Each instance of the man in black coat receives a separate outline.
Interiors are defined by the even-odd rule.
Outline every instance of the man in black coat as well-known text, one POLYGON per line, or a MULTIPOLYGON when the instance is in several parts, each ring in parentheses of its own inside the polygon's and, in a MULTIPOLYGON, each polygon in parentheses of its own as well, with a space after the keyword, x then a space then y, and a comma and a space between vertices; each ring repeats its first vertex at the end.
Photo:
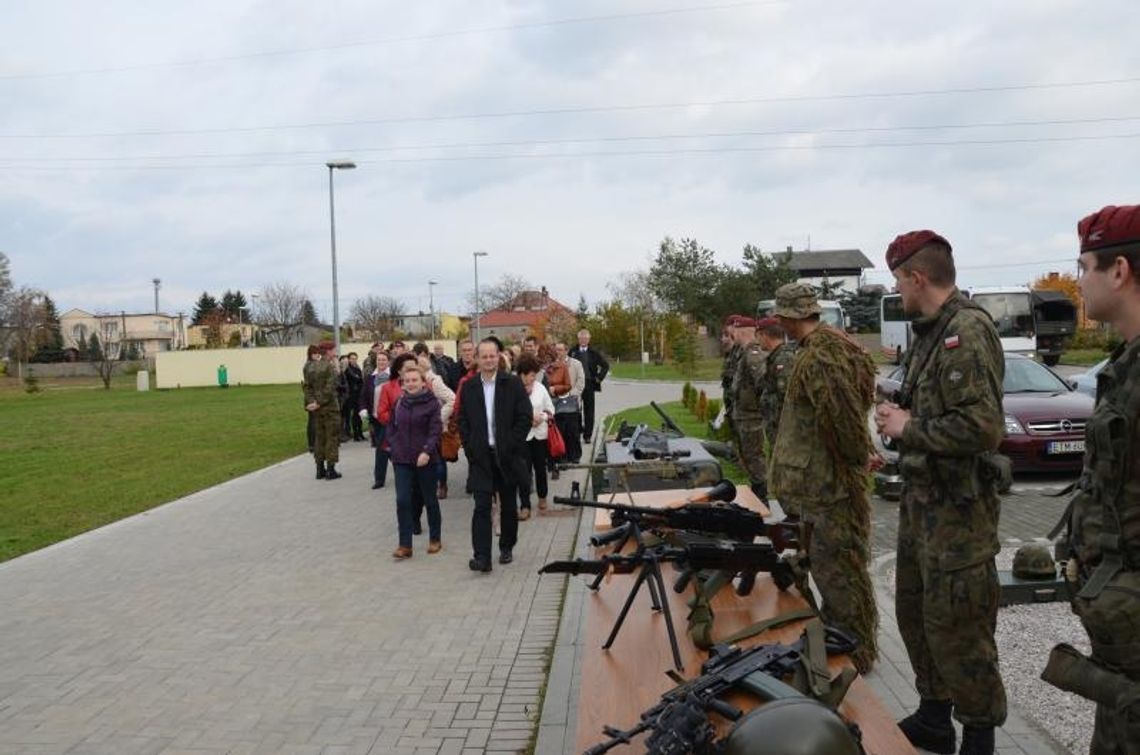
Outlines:
POLYGON ((469 467, 467 491, 473 494, 475 505, 472 520, 472 544, 474 554, 468 565, 474 571, 491 572, 492 517, 492 494, 498 495, 500 506, 500 564, 509 564, 513 559, 513 548, 517 541, 518 522, 517 499, 519 486, 529 473, 526 437, 532 425, 531 402, 519 377, 499 370, 500 343, 492 337, 479 342, 476 355, 479 372, 463 383, 458 400, 459 407, 458 428, 469 467))
POLYGON ((582 395, 583 423, 582 434, 584 440, 588 442, 592 439, 595 416, 595 393, 601 391, 601 384, 610 369, 607 361, 601 353, 595 348, 589 348, 590 336, 589 330, 583 329, 578 332, 578 345, 568 351, 568 356, 582 363, 585 376, 585 384, 582 395))

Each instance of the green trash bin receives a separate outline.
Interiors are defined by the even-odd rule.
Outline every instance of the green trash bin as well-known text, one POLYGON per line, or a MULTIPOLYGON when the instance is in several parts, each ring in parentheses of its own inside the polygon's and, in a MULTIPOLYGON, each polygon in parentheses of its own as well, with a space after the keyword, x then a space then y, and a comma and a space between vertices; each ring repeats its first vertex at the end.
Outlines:
POLYGON ((224 364, 217 367, 217 382, 219 387, 224 388, 228 388, 228 372, 226 367, 224 364))

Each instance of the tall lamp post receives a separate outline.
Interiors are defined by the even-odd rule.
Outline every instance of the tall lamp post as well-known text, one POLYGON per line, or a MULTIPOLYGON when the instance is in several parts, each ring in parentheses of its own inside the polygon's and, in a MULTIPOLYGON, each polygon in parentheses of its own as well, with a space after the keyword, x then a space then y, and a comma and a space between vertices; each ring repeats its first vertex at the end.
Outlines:
POLYGON ((336 258, 335 209, 334 203, 333 174, 334 170, 351 170, 357 167, 355 163, 350 161, 341 161, 335 162, 331 161, 326 163, 329 173, 330 238, 332 270, 333 317, 335 352, 339 357, 341 340, 340 327, 338 292, 338 282, 336 258))
POLYGON ((431 319, 430 332, 431 341, 435 339, 435 326, 434 303, 434 286, 439 284, 438 282, 433 280, 428 280, 429 292, 429 314, 431 319))
POLYGON ((257 318, 257 301, 259 297, 258 293, 254 292, 250 294, 252 302, 250 318, 251 328, 251 344, 256 346, 256 338, 252 326, 257 318))
POLYGON ((481 310, 479 293, 478 270, 478 261, 480 257, 484 257, 489 254, 484 251, 473 251, 474 265, 475 303, 475 340, 477 345, 481 339, 480 324, 480 316, 481 310))

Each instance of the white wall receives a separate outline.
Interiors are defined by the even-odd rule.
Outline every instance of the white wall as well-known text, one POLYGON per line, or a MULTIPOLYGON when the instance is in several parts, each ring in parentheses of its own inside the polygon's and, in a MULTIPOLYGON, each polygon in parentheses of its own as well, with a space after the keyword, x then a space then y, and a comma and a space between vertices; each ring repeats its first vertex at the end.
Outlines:
MULTIPOLYGON (((285 384, 301 382, 301 372, 306 359, 307 346, 293 346, 160 352, 155 356, 156 372, 156 388, 216 386, 218 365, 226 365, 229 385, 285 384)), ((370 348, 370 343, 347 343, 341 345, 341 354, 356 352, 362 362, 370 348)), ((428 346, 434 348, 435 343, 443 344, 445 353, 455 358, 455 341, 427 341, 428 346)))

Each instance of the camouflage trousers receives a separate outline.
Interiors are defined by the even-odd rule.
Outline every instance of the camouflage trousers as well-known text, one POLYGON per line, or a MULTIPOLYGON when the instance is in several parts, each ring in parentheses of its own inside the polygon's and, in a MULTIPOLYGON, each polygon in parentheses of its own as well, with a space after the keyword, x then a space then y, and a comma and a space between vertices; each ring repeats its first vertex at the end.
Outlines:
POLYGON ((339 459, 339 443, 341 424, 341 416, 338 405, 334 404, 328 407, 319 408, 314 412, 316 432, 313 453, 317 462, 324 462, 337 463, 339 459))
POLYGON ((1090 599, 1074 597, 1083 585, 1070 583, 1073 607, 1090 637, 1093 661, 1133 682, 1131 698, 1118 707, 1097 703, 1093 735, 1090 750, 1095 755, 1137 755, 1140 751, 1140 703, 1137 699, 1140 689, 1140 612, 1140 571, 1124 571, 1117 574, 1097 597, 1090 599))
POLYGON ((763 420, 744 419, 736 418, 733 423, 737 445, 738 455, 742 468, 746 470, 752 483, 761 483, 766 482, 767 472, 767 462, 764 452, 765 446, 764 429, 763 420))
POLYGON ((915 534, 905 526, 899 526, 896 583, 896 618, 916 679, 916 689, 922 699, 953 702, 955 718, 964 724, 981 727, 1000 726, 1006 720, 1006 696, 998 665, 995 631, 1000 589, 993 559, 948 572, 929 558, 922 558, 915 534))
POLYGON ((824 505, 804 504, 801 516, 812 526, 809 550, 809 568, 823 601, 820 612, 824 622, 849 632, 858 640, 859 648, 851 657, 860 673, 866 673, 877 658, 878 613, 869 571, 870 553, 870 506, 864 494, 859 494, 856 500, 843 500, 824 505))

